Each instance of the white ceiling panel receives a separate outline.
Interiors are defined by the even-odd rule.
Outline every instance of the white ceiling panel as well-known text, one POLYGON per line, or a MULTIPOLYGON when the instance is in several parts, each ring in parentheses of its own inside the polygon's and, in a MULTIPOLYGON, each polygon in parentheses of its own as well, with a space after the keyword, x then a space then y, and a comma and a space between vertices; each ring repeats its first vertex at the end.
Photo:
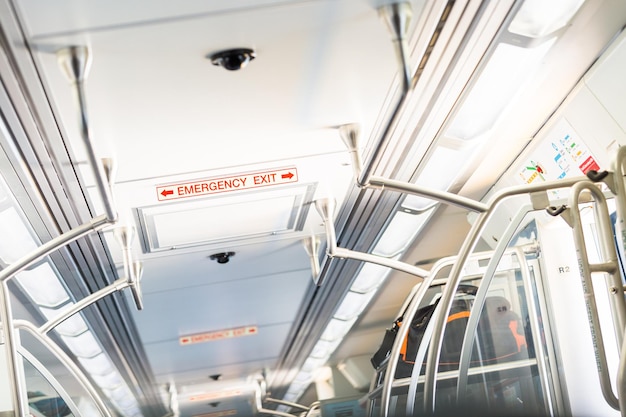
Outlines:
POLYGON ((183 382, 195 383, 199 381, 206 381, 212 374, 224 374, 225 379, 236 378, 241 375, 259 374, 264 368, 274 366, 280 352, 276 348, 279 341, 284 341, 290 328, 290 322, 271 326, 261 326, 256 336, 244 336, 249 339, 228 339, 185 346, 180 346, 178 340, 147 343, 145 347, 155 375, 159 381, 166 382, 175 375, 178 381, 183 382))
POLYGON ((370 78, 390 79, 395 72, 395 62, 384 25, 366 2, 360 1, 283 3, 280 7, 255 9, 193 19, 169 21, 34 40, 36 55, 44 78, 54 95, 66 130, 79 157, 83 154, 70 87, 60 72, 54 52, 61 47, 76 44, 90 46, 93 58, 86 84, 90 122, 98 151, 117 160, 119 181, 203 170, 345 150, 332 127, 351 122, 361 123, 367 133, 375 121, 390 86, 389 82, 369 83, 370 78), (212 65, 206 54, 233 47, 249 47, 256 50, 256 59, 243 71, 230 72, 212 65), (362 47, 341 48, 344 43, 353 41, 362 47), (245 21, 245 37, 236 29, 245 21))
MULTIPOLYGON (((202 0, 188 0, 176 3, 160 0, 135 1, 131 2, 92 0, 88 1, 76 0, 64 0, 53 3, 40 0, 19 1, 18 7, 28 23, 28 32, 33 37, 45 37, 60 33, 100 30, 126 26, 147 24, 155 21, 183 19, 213 14, 217 15, 231 13, 248 8, 259 8, 274 7, 290 2, 286 0, 232 0, 227 3, 214 1, 210 2, 202 0)), ((290 3, 298 2, 303 0, 297 0, 290 3)))
MULTIPOLYGON (((164 292, 144 293, 144 303, 147 314, 138 311, 135 315, 142 337, 146 343, 163 340, 178 340, 179 336, 251 325, 274 324, 289 322, 293 320, 306 286, 311 281, 310 272, 301 270, 278 273, 268 276, 219 282, 215 284, 195 286, 184 286, 164 292), (155 322, 149 311, 169 306, 173 306, 164 317, 155 322), (213 298, 213 294, 229 294, 228 296, 213 298)), ((178 279, 175 275, 170 279, 178 279)))
MULTIPOLYGON (((272 274, 279 273, 295 272, 307 274, 311 280, 311 271, 309 265, 309 259, 302 243, 298 240, 278 240, 274 242, 252 245, 224 247, 235 252, 228 263, 220 264, 209 257, 217 251, 203 248, 188 252, 167 254, 142 260, 145 272, 142 281, 142 290, 144 294, 163 292, 184 288, 193 288, 207 285, 253 278, 264 278, 269 267, 273 268, 272 274), (181 265, 186 265, 183 271, 181 265)), ((299 283, 304 286, 308 281, 299 283)), ((220 251, 225 248, 221 246, 220 251)))

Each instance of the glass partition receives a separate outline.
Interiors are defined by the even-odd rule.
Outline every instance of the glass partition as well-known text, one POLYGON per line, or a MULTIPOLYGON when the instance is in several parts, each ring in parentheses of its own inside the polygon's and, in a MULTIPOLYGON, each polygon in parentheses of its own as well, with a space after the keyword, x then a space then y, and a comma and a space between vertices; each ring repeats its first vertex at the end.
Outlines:
MULTIPOLYGON (((12 395, 10 381, 11 376, 7 364, 6 347, 4 343, 0 343, 0 417, 14 416, 14 408, 12 400, 12 395)), ((0 326, 2 323, 0 319, 0 326)))
MULTIPOLYGON (((545 386, 546 378, 539 375, 546 369, 539 370, 535 342, 542 339, 542 327, 535 324, 544 323, 534 301, 529 303, 529 297, 538 298, 535 284, 538 271, 536 244, 524 243, 507 251, 499 263, 487 293, 475 336, 472 341, 473 349, 469 366, 469 376, 463 401, 475 410, 487 403, 491 411, 501 407, 506 408, 508 414, 515 409, 526 415, 536 415, 549 407, 545 401, 552 396, 545 394, 551 387, 545 386)), ((464 270, 465 274, 454 297, 452 308, 447 317, 437 376, 436 407, 441 412, 457 407, 457 388, 463 338, 476 297, 492 252, 472 256, 464 270)), ((403 320, 405 324, 410 324, 409 335, 397 364, 388 413, 393 416, 418 415, 423 398, 426 345, 419 342, 428 336, 427 326, 431 319, 430 315, 438 303, 447 278, 435 280, 418 303, 417 310, 412 320, 403 320)), ((373 395, 370 404, 370 415, 380 415, 381 396, 373 395)), ((385 368, 377 374, 377 385, 382 384, 385 368)), ((541 347, 542 355, 546 354, 545 349, 541 347)))
POLYGON ((623 325, 623 295, 615 251, 615 238, 608 212, 613 210, 612 194, 606 188, 587 181, 579 181, 546 183, 531 187, 512 188, 495 195, 486 212, 474 216, 472 229, 458 256, 434 267, 424 289, 413 291, 400 326, 406 329, 392 349, 400 354, 389 356, 387 363, 377 369, 368 398, 370 416, 454 415, 461 413, 476 415, 585 415, 602 410, 603 415, 619 415, 614 383, 618 367, 623 325))
POLYGON ((18 350, 23 362, 24 379, 26 388, 29 409, 36 417, 39 413, 46 417, 87 416, 102 416, 97 406, 81 382, 77 380, 72 371, 41 342, 26 330, 20 330, 19 335, 22 346, 18 350))

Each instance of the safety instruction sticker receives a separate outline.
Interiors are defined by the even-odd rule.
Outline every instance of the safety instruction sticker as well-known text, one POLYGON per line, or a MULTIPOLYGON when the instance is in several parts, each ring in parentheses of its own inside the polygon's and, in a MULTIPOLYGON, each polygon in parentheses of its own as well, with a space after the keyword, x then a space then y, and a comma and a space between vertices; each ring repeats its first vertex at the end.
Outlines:
POLYGON ((584 175, 591 170, 600 171, 598 163, 588 148, 578 136, 571 125, 564 119, 558 123, 545 140, 543 144, 536 149, 532 158, 527 160, 525 164, 518 169, 519 180, 523 183, 531 184, 536 181, 544 181, 560 179, 567 177, 584 175))

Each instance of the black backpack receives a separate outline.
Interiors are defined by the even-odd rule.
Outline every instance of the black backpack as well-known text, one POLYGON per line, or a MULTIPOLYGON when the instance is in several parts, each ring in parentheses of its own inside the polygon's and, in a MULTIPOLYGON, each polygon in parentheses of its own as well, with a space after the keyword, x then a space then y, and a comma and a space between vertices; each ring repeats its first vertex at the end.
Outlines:
MULTIPOLYGON (((470 285, 461 285, 457 290, 447 322, 440 358, 439 371, 457 368, 463 336, 469 315, 472 302, 478 288, 470 285)), ((439 301, 438 298, 434 303, 423 307, 417 310, 410 323, 410 328, 407 336, 403 342, 397 367, 395 377, 400 378, 409 377, 412 371, 415 358, 426 328, 439 301)), ((381 345, 370 360, 374 368, 378 369, 389 355, 398 331, 403 322, 402 316, 395 320, 391 328, 387 329, 381 345)))

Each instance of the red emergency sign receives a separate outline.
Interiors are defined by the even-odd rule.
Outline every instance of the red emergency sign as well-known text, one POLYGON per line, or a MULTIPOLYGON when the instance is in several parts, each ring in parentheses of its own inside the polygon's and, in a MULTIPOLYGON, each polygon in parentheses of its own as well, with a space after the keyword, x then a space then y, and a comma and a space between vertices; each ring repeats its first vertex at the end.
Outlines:
POLYGON ((221 177, 202 179, 186 182, 163 185, 156 185, 157 201, 165 201, 233 191, 242 190, 298 182, 297 168, 293 167, 265 171, 233 175, 225 177, 221 177))
POLYGON ((242 327, 222 330, 211 332, 182 336, 179 339, 180 345, 187 345, 208 342, 225 339, 246 336, 257 334, 258 331, 257 326, 246 326, 242 327))

